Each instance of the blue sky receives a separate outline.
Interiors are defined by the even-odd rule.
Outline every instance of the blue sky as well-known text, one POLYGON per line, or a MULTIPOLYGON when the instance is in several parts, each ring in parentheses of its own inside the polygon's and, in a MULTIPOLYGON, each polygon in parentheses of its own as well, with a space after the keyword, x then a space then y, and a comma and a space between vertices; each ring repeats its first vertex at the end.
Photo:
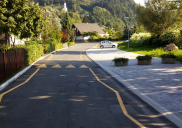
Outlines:
POLYGON ((134 0, 136 4, 137 3, 141 3, 139 4, 144 6, 144 1, 146 0, 134 0))

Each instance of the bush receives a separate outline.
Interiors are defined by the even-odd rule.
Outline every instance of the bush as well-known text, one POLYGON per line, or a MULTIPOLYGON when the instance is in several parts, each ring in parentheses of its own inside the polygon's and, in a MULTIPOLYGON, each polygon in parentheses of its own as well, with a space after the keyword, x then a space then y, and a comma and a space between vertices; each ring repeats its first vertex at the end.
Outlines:
POLYGON ((43 50, 44 50, 42 46, 42 44, 33 44, 29 45, 21 46, 24 47, 25 51, 25 61, 26 65, 29 65, 34 62, 44 54, 43 50))
POLYGON ((140 55, 136 57, 138 60, 148 60, 152 59, 152 56, 147 55, 141 56, 140 55))
POLYGON ((0 51, 3 52, 1 51, 6 51, 10 49, 10 46, 5 44, 0 44, 0 51))
POLYGON ((173 53, 169 53, 167 54, 162 54, 161 57, 164 58, 176 58, 176 57, 173 53))
POLYGON ((69 42, 68 45, 68 47, 73 46, 75 46, 75 42, 69 42))
POLYGON ((180 34, 180 31, 174 31, 172 32, 167 32, 161 35, 155 36, 153 34, 153 36, 149 33, 142 33, 136 34, 136 33, 132 35, 132 37, 130 39, 130 43, 136 43, 142 45, 157 47, 164 47, 169 44, 172 43, 173 43, 180 48, 182 47, 182 30, 180 34))
POLYGON ((123 61, 121 62, 126 62, 130 60, 128 58, 120 57, 115 57, 112 61, 116 62, 115 63, 119 62, 123 61))
POLYGON ((51 42, 53 43, 53 47, 52 51, 56 50, 61 49, 63 48, 63 44, 61 43, 59 43, 55 41, 51 42))
POLYGON ((42 45, 44 49, 44 53, 48 53, 54 51, 55 50, 54 45, 51 40, 46 40, 48 41, 44 41, 43 40, 42 45))

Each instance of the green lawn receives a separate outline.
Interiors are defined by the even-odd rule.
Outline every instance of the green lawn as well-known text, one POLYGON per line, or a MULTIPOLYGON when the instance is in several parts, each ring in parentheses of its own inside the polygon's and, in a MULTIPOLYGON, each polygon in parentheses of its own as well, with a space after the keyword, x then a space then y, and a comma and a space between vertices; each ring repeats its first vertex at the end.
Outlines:
MULTIPOLYGON (((150 55, 154 57, 159 57, 163 54, 166 54, 170 52, 164 51, 163 52, 163 48, 158 48, 143 46, 137 44, 131 43, 133 44, 129 44, 129 50, 128 47, 128 42, 119 42, 118 45, 118 49, 131 52, 145 55, 150 55)), ((176 60, 182 62, 182 50, 177 50, 179 51, 171 51, 171 53, 173 53, 177 56, 176 60)))

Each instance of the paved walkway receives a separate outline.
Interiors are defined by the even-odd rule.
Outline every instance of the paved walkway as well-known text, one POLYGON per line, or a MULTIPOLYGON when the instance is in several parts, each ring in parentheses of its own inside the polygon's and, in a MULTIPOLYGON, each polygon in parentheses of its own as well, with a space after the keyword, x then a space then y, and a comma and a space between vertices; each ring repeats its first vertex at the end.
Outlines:
POLYGON ((137 54, 116 49, 111 48, 105 49, 96 48, 92 48, 92 49, 87 50, 87 55, 105 70, 112 75, 131 90, 140 97, 173 122, 179 127, 182 127, 182 65, 178 62, 175 63, 177 64, 162 64, 161 62, 161 58, 156 58, 155 56, 152 60, 152 65, 146 65, 148 66, 141 65, 137 65, 137 63, 136 56, 140 55, 138 54, 137 54), (118 67, 114 66, 114 62, 111 61, 115 57, 124 57, 129 58, 129 62, 128 66, 122 67, 118 67))

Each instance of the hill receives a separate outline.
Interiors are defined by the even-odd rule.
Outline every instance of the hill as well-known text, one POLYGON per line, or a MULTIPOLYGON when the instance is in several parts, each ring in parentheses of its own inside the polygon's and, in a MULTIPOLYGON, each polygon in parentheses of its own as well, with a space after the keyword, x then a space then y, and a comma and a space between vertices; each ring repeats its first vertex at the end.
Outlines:
POLYGON ((72 13, 70 16, 79 14, 81 20, 83 21, 84 17, 84 14, 89 14, 89 16, 87 22, 97 23, 101 25, 104 25, 110 27, 118 26, 119 27, 123 27, 125 26, 127 22, 125 18, 126 17, 130 17, 129 21, 130 25, 132 25, 136 22, 135 19, 135 4, 134 0, 29 0, 34 2, 39 3, 40 6, 44 6, 55 5, 53 6, 60 10, 63 8, 64 1, 66 1, 69 13, 72 13), (76 13, 76 14, 72 14, 74 13, 76 13))

